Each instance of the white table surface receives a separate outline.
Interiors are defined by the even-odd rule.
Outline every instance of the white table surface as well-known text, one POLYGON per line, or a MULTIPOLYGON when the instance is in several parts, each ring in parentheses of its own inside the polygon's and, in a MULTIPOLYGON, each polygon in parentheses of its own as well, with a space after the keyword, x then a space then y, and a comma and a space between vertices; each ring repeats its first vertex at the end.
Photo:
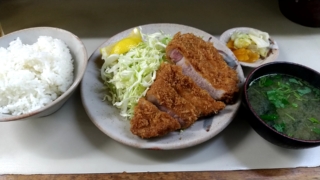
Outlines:
MULTIPOLYGON (((202 144, 187 149, 166 151, 145 150, 137 149, 123 145, 111 139, 100 131, 91 121, 86 114, 81 103, 79 89, 66 104, 56 113, 48 117, 23 121, 0 123, 0 174, 38 174, 91 173, 128 172, 188 171, 227 170, 296 167, 312 167, 320 165, 320 147, 301 150, 290 150, 275 146, 264 140, 252 130, 245 120, 245 114, 241 114, 221 133, 216 137, 202 144)), ((140 24, 163 22, 179 23, 197 27, 211 33, 217 37, 226 29, 239 26, 249 26, 269 32, 278 43, 280 50, 279 60, 299 63, 320 71, 320 29, 304 27, 291 22, 282 16, 277 7, 277 2, 268 0, 247 0, 239 1, 231 0, 201 1, 193 2, 199 8, 191 11, 191 15, 185 11, 194 6, 185 4, 177 11, 172 7, 159 14, 152 14, 152 4, 131 3, 131 7, 143 12, 134 14, 136 19, 123 19, 122 23, 118 23, 109 16, 105 16, 105 24, 101 18, 103 10, 117 16, 117 12, 113 12, 113 7, 120 8, 124 1, 113 2, 113 6, 109 6, 110 1, 96 1, 83 2, 73 6, 70 5, 78 1, 68 1, 65 6, 61 6, 61 13, 49 16, 49 12, 57 11, 58 4, 50 1, 38 2, 42 9, 36 10, 32 1, 26 1, 0 2, 0 12, 16 5, 21 10, 16 14, 9 14, 8 18, 0 19, 4 30, 8 32, 32 26, 57 26, 71 31, 80 36, 86 46, 89 55, 103 42, 112 35, 118 32, 140 24), (91 16, 99 17, 89 19, 80 12, 85 9, 86 14, 92 12, 91 16), (48 12, 48 16, 36 16, 38 12, 44 13, 48 12), (30 17, 29 21, 22 21, 23 17, 30 17), (82 19, 82 25, 77 23, 77 19, 82 19), (152 15, 148 17, 144 16, 148 11, 152 15), (69 8, 70 12, 62 11, 69 8), (20 20, 20 24, 13 24, 20 20), (101 26, 96 25, 99 21, 101 26)), ((167 7, 171 1, 164 1, 164 5, 156 6, 160 9, 167 7)), ((246 73, 251 69, 245 68, 246 73)), ((177 7, 178 3, 171 5, 177 7)))

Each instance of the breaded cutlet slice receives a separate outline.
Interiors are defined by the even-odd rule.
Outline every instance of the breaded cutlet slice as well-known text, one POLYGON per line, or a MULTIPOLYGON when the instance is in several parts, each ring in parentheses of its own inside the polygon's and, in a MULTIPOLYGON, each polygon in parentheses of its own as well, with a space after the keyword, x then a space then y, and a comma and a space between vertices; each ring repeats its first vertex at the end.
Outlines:
POLYGON ((177 119, 180 124, 182 129, 188 128, 190 126, 196 121, 198 117, 196 108, 189 102, 180 96, 171 85, 161 78, 157 78, 154 82, 150 87, 146 94, 146 99, 157 106, 159 110, 163 111, 167 113, 174 118, 177 119))
POLYGON ((230 67, 226 63, 211 42, 205 41, 202 38, 198 37, 191 33, 182 34, 180 33, 175 34, 172 40, 168 45, 166 49, 166 55, 168 59, 179 66, 181 66, 184 74, 190 77, 195 81, 197 85, 206 90, 213 98, 217 100, 221 100, 229 104, 234 102, 235 94, 237 94, 239 90, 238 83, 239 83, 239 79, 236 71, 230 67))
POLYGON ((144 98, 140 98, 135 108, 134 115, 130 122, 131 126, 130 130, 134 134, 142 138, 150 138, 154 137, 163 136, 171 132, 176 130, 181 129, 180 123, 175 119, 173 118, 168 114, 159 110, 155 105, 148 101, 144 98))
POLYGON ((182 68, 176 65, 163 63, 157 72, 157 78, 161 78, 165 81, 172 87, 176 90, 179 95, 191 103, 196 108, 198 117, 211 115, 213 114, 217 114, 220 110, 224 109, 226 105, 223 102, 214 100, 209 94, 209 93, 198 86, 191 78, 187 76, 182 73, 182 68))

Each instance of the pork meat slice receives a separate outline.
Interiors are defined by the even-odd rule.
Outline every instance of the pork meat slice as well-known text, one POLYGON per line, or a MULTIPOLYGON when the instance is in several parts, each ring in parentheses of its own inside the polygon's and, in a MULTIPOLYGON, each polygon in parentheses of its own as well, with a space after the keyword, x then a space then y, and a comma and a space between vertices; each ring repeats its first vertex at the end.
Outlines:
POLYGON ((166 49, 166 55, 169 60, 179 66, 184 70, 182 72, 193 79, 197 85, 206 90, 214 99, 223 101, 227 103, 233 103, 237 94, 239 90, 238 84, 239 80, 237 73, 234 69, 230 68, 219 53, 213 46, 212 42, 207 42, 191 33, 182 34, 178 33, 174 35, 172 41, 168 45, 166 49))
POLYGON ((178 120, 180 124, 182 129, 188 128, 190 126, 196 121, 198 117, 196 108, 189 102, 185 99, 180 96, 171 85, 166 82, 163 78, 157 78, 154 82, 150 87, 146 94, 146 99, 156 105, 159 109, 159 110, 163 111, 167 113, 174 118, 178 120))
POLYGON ((182 73, 182 68, 176 65, 172 64, 167 64, 162 64, 157 72, 157 79, 162 78, 169 85, 174 88, 179 95, 186 100, 192 104, 196 109, 198 117, 206 116, 216 114, 221 110, 225 108, 225 103, 221 102, 222 101, 217 101, 210 96, 208 92, 199 87, 191 78, 187 76, 182 73))

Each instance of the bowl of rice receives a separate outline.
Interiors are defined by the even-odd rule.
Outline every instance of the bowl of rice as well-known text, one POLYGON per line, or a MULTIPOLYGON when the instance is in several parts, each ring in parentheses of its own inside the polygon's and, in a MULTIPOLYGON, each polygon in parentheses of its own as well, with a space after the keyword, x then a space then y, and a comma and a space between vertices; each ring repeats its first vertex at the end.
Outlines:
POLYGON ((87 52, 85 46, 77 36, 65 30, 51 27, 34 27, 13 32, 0 38, 0 60, 1 64, 0 69, 0 121, 10 121, 35 118, 47 116, 55 112, 69 99, 80 83, 84 74, 87 64, 87 52))

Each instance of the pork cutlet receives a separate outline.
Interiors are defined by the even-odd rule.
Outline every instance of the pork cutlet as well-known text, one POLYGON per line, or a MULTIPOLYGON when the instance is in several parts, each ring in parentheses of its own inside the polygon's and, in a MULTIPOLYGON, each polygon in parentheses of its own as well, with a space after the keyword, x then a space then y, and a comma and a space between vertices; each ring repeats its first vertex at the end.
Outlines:
POLYGON ((146 94, 146 99, 156 105, 160 110, 165 112, 167 113, 178 120, 181 125, 182 130, 183 129, 187 128, 190 126, 196 121, 198 117, 196 108, 188 101, 179 95, 173 87, 163 78, 159 78, 158 74, 156 79, 149 89, 146 94))
POLYGON ((190 33, 185 34, 177 33, 169 44, 166 49, 166 55, 172 64, 168 63, 163 63, 157 71, 157 75, 155 80, 147 92, 145 97, 141 98, 135 108, 134 116, 131 121, 131 129, 132 133, 142 138, 150 138, 164 135, 176 130, 188 128, 200 117, 215 114, 225 108, 226 104, 234 102, 236 93, 240 90, 238 86, 239 81, 238 76, 236 71, 228 66, 211 42, 207 42, 200 38, 190 33))
POLYGON ((145 98, 139 101, 134 113, 134 117, 131 121, 131 129, 132 133, 144 138, 156 137, 159 136, 164 135, 177 129, 176 122, 179 122, 179 129, 185 129, 189 127, 200 117, 215 114, 226 107, 223 102, 214 100, 208 93, 208 92, 200 88, 190 77, 183 75, 181 67, 171 64, 163 63, 158 70, 156 79, 147 92, 145 98), (162 114, 164 113, 174 119, 173 120, 162 114), (157 116, 161 111, 162 119, 157 116), (151 106, 153 111, 154 112, 150 113, 151 106), (143 109, 147 107, 147 111, 143 109), (158 122, 159 126, 156 126, 158 122))
POLYGON ((239 84, 239 79, 236 71, 228 66, 222 57, 214 47, 212 43, 213 42, 205 41, 202 38, 198 37, 191 33, 182 34, 180 33, 175 34, 172 40, 168 45, 166 49, 166 55, 169 60, 177 65, 182 67, 183 74, 184 74, 190 77, 195 81, 197 85, 206 90, 214 99, 223 101, 227 103, 233 103, 235 99, 235 94, 239 92, 238 82, 239 84))
POLYGON ((175 89, 178 94, 183 98, 192 104, 196 109, 198 117, 206 116, 218 113, 221 110, 225 108, 225 104, 223 102, 214 100, 208 93, 208 92, 200 88, 191 78, 187 76, 182 73, 182 68, 176 65, 163 63, 157 72, 157 78, 161 78, 169 85, 175 89))
POLYGON ((142 138, 148 138, 162 136, 168 133, 176 130, 181 129, 180 123, 175 119, 168 114, 159 110, 156 106, 151 103, 144 98, 140 98, 135 108, 134 116, 131 120, 130 122, 131 126, 131 132, 136 135, 142 138))

